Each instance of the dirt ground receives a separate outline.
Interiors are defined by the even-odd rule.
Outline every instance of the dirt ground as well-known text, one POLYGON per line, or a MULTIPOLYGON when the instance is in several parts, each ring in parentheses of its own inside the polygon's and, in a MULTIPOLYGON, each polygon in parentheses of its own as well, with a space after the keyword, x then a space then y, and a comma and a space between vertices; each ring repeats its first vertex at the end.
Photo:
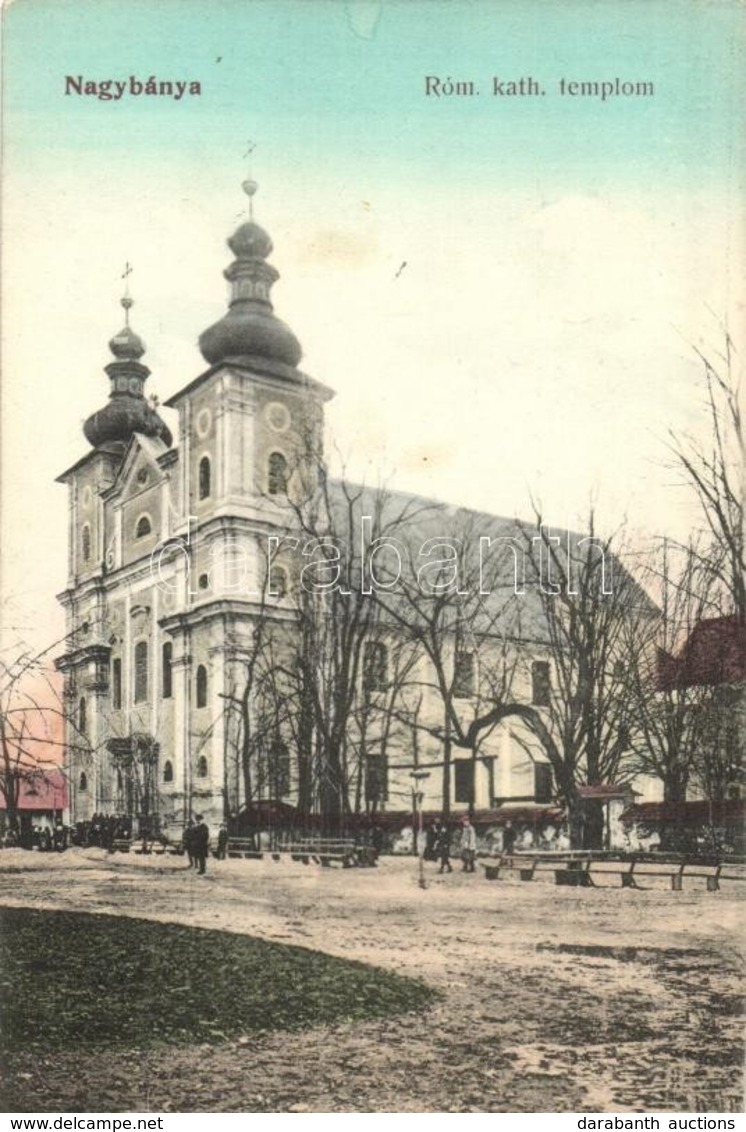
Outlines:
POLYGON ((439 876, 427 865, 427 889, 418 888, 415 860, 387 857, 373 870, 324 869, 283 860, 209 862, 207 877, 196 877, 181 859, 113 855, 92 849, 54 855, 11 850, 0 853, 0 904, 120 914, 236 931, 323 951, 421 977, 445 996, 423 1015, 269 1035, 216 1046, 84 1053, 72 1049, 42 1057, 13 1054, 4 1065, 3 1111, 150 1111, 343 1112, 742 1111, 743 884, 709 894, 690 880, 682 893, 655 886, 644 890, 558 888, 547 880, 485 882, 483 874, 439 876))

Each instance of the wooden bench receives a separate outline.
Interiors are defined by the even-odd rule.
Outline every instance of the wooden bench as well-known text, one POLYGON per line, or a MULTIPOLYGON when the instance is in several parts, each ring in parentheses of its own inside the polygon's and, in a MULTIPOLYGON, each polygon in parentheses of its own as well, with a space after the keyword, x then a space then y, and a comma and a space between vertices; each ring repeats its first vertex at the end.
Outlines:
POLYGON ((599 883, 604 877, 619 878, 622 888, 639 888, 635 874, 636 860, 592 860, 588 862, 586 872, 588 879, 586 883, 592 887, 607 887, 599 883))
POLYGON ((262 860, 264 855, 263 852, 256 850, 254 841, 250 838, 229 838, 226 849, 227 858, 238 859, 262 860))
POLYGON ((563 858, 544 858, 539 855, 527 855, 510 853, 482 859, 478 862, 485 871, 485 880, 494 881, 501 879, 501 872, 507 871, 518 874, 522 882, 532 881, 538 873, 565 871, 567 867, 567 861, 563 858))
POLYGON ((524 853, 503 855, 486 859, 481 862, 487 880, 499 880, 504 871, 517 872, 522 881, 531 881, 541 873, 553 872, 556 885, 579 887, 609 887, 606 881, 619 879, 621 888, 641 889, 647 887, 644 880, 662 878, 669 880, 671 891, 683 891, 685 878, 705 880, 707 891, 719 892, 721 880, 738 882, 746 880, 746 871, 739 873, 733 869, 742 862, 722 862, 717 860, 677 858, 659 860, 653 855, 627 855, 611 852, 569 851, 550 855, 524 853))
MULTIPOLYGON (((670 887, 672 891, 682 891, 684 878, 705 878, 707 891, 719 891, 722 866, 716 863, 710 864, 695 861, 665 862, 640 861, 637 866, 636 876, 638 881, 643 881, 648 877, 654 878, 662 877, 670 880, 670 887)), ((732 879, 745 879, 734 876, 732 879)))
POLYGON ((519 862, 518 869, 521 881, 526 882, 532 881, 539 873, 546 872, 554 873, 556 883, 583 883, 575 878, 581 875, 581 870, 569 869, 567 863, 561 863, 555 860, 533 857, 519 862), (567 877, 567 882, 563 879, 567 877))
POLYGON ((579 887, 597 887, 604 876, 620 877, 621 887, 638 887, 635 878, 635 861, 611 858, 594 860, 589 852, 579 852, 546 856, 535 854, 504 854, 496 858, 487 859, 480 862, 485 871, 485 879, 492 881, 500 879, 502 871, 506 870, 518 873, 522 882, 532 881, 541 873, 553 873, 556 885, 579 887))
MULTIPOLYGON (((365 863, 359 857, 360 851, 353 839, 319 839, 294 842, 288 842, 270 851, 271 860, 277 863, 288 858, 306 865, 314 863, 324 867, 329 867, 334 864, 341 864, 343 868, 365 863)), ((254 842, 249 838, 229 838, 226 851, 227 857, 235 859, 260 860, 264 858, 264 852, 254 848, 254 842)))
POLYGON ((113 853, 118 852, 129 853, 132 843, 130 838, 115 838, 112 842, 109 852, 113 853))
POLYGON ((333 864, 340 864, 346 868, 353 867, 359 863, 357 856, 357 849, 355 841, 351 839, 320 839, 289 843, 283 847, 284 851, 289 854, 292 860, 300 861, 304 864, 315 863, 328 868, 333 864))
POLYGON ((478 863, 484 868, 485 874, 485 879, 489 881, 496 881, 500 879, 501 858, 493 859, 483 860, 478 863))
POLYGON ((137 838, 132 841, 132 851, 137 854, 142 855, 151 855, 149 854, 163 855, 166 851, 166 844, 159 839, 149 838, 137 838))

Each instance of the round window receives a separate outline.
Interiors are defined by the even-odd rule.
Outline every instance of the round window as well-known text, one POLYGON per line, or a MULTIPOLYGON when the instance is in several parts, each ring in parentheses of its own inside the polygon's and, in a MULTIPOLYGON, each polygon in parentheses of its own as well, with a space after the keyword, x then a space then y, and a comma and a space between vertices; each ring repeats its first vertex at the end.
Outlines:
POLYGON ((200 410, 196 418, 196 429, 197 435, 201 438, 206 437, 210 430, 212 422, 212 415, 210 409, 206 407, 200 410))
POLYGON ((268 424, 275 432, 285 432, 290 425, 290 412, 285 404, 278 402, 272 402, 267 405, 265 412, 265 416, 268 424))

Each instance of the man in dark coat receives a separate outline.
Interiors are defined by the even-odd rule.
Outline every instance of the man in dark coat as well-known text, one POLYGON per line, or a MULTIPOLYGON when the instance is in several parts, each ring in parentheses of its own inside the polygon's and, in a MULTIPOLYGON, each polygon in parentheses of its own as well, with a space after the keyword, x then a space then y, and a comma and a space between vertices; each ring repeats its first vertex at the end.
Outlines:
POLYGON ((202 815, 196 815, 196 820, 197 824, 192 835, 193 839, 193 853, 198 871, 199 875, 204 875, 209 844, 209 830, 205 823, 202 815))
POLYGON ((189 868, 195 867, 195 853, 194 849, 195 833, 195 826, 194 821, 189 818, 183 832, 183 847, 188 856, 189 868))
POLYGON ((451 832, 449 828, 441 822, 436 822, 435 849, 437 858, 440 862, 439 874, 445 871, 452 872, 453 870, 450 861, 451 839, 451 832))
POLYGON ((228 831, 224 822, 220 827, 218 834, 217 845, 217 860, 225 860, 228 841, 228 831))

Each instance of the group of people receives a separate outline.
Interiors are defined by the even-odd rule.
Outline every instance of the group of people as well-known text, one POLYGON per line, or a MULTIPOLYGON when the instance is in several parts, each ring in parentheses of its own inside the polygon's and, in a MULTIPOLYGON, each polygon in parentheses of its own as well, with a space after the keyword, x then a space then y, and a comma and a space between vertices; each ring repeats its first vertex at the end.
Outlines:
MULTIPOLYGON (((455 830, 441 819, 437 819, 426 828, 424 856, 426 860, 439 862, 439 873, 452 872, 451 855, 455 830)), ((477 837, 476 830, 469 817, 464 817, 459 823, 458 853, 462 863, 462 872, 475 873, 477 849, 477 837)), ((510 854, 516 846, 517 832, 510 820, 501 830, 502 841, 501 852, 510 854)))
POLYGON ((33 843, 39 850, 48 852, 53 851, 61 852, 67 848, 68 840, 68 831, 61 821, 57 821, 52 829, 48 826, 33 830, 33 843))
POLYGON ((79 843, 103 848, 111 849, 115 840, 123 840, 132 838, 132 820, 128 815, 118 814, 94 813, 89 823, 79 823, 78 832, 79 843))
MULTIPOLYGON (((453 829, 440 819, 436 819, 432 824, 427 827, 424 854, 425 859, 439 862, 439 873, 452 872, 451 853, 453 838, 453 829)), ((475 872, 477 845, 476 830, 469 818, 465 816, 460 823, 459 853, 462 863, 462 871, 468 873, 475 872)))
MULTIPOLYGON (((210 839, 209 829, 204 820, 203 815, 197 813, 193 819, 189 819, 184 829, 183 838, 183 846, 188 858, 188 867, 197 869, 198 875, 205 875, 210 839)), ((223 822, 218 832, 215 856, 219 860, 224 860, 226 856, 228 837, 227 827, 223 822)))

